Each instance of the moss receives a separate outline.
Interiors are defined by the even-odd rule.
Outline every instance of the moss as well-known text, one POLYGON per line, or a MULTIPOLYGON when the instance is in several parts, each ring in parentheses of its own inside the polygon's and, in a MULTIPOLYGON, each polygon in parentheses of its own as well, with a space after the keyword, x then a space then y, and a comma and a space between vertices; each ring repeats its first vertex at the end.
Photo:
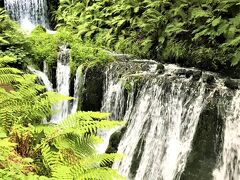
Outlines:
POLYGON ((131 82, 127 81, 124 85, 124 89, 129 93, 131 92, 133 88, 131 82))
POLYGON ((42 63, 42 61, 46 61, 48 64, 52 64, 57 60, 58 54, 58 45, 55 36, 51 34, 46 33, 45 29, 40 26, 37 26, 32 32, 28 39, 31 46, 31 52, 33 56, 33 63, 38 64, 42 63))

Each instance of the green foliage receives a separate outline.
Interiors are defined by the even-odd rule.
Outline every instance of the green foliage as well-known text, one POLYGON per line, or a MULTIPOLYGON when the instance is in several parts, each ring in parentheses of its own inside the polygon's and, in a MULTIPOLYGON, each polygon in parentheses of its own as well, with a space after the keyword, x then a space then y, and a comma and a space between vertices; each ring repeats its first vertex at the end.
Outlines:
POLYGON ((101 1, 61 1, 60 6, 56 14, 56 18, 58 21, 58 27, 67 27, 81 39, 85 41, 91 40, 94 43, 116 51, 132 54, 142 57, 149 58, 154 58, 163 61, 170 62, 174 62, 201 67, 206 69, 217 70, 227 64, 237 65, 239 61, 238 55, 240 28, 240 5, 238 0, 226 0, 222 1, 216 0, 203 0, 199 1, 193 0, 188 1, 186 0, 146 0, 142 1, 138 0, 126 0, 128 1, 119 0, 114 1, 107 0, 101 1), (207 66, 205 60, 208 59, 207 66), (209 52, 215 55, 207 54, 209 52))
POLYGON ((59 101, 72 99, 57 94, 53 92, 44 92, 44 87, 35 83, 35 75, 23 74, 20 70, 6 66, 10 62, 14 62, 16 59, 6 56, 0 59, 0 146, 2 150, 0 153, 0 176, 5 179, 90 179, 97 179, 101 180, 110 179, 124 179, 114 170, 109 168, 109 164, 122 157, 117 154, 97 154, 95 147, 97 143, 101 142, 101 138, 97 137, 96 133, 98 129, 107 129, 124 124, 122 122, 105 120, 109 115, 109 113, 91 112, 78 112, 69 116, 59 124, 42 124, 42 120, 49 117, 52 113, 52 105, 59 101), (1 77, 5 75, 5 79, 1 77))
POLYGON ((6 45, 12 44, 13 45, 21 45, 25 43, 25 39, 22 32, 21 32, 19 27, 16 22, 11 21, 9 17, 5 14, 5 12, 1 7, 0 10, 0 47, 6 45))
POLYGON ((46 61, 49 65, 51 65, 56 61, 58 53, 58 44, 56 41, 56 39, 53 34, 51 34, 47 33, 45 29, 44 30, 41 26, 37 26, 32 32, 29 37, 29 41, 31 49, 31 52, 33 56, 33 63, 36 64, 40 62, 46 61))

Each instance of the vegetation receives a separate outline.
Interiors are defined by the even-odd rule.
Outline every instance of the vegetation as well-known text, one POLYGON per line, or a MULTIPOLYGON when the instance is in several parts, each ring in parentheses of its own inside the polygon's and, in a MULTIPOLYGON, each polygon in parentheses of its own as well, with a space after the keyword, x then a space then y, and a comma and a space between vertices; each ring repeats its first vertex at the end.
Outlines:
POLYGON ((98 154, 95 149, 96 145, 101 142, 101 138, 96 135, 97 129, 103 129, 110 128, 123 124, 119 121, 113 121, 103 120, 108 117, 109 113, 89 112, 78 112, 70 116, 58 124, 43 124, 43 119, 49 119, 54 112, 52 110, 52 105, 63 100, 70 100, 71 98, 63 96, 53 92, 46 92, 44 87, 36 83, 36 76, 23 72, 28 64, 34 64, 41 68, 42 60, 46 60, 50 65, 56 63, 58 47, 61 43, 69 43, 72 47, 72 62, 78 64, 91 61, 107 60, 107 57, 111 58, 107 53, 90 46, 81 46, 81 41, 70 37, 67 30, 60 30, 56 35, 47 34, 43 28, 37 27, 30 35, 26 35, 22 32, 17 24, 10 20, 1 8, 0 22, 0 104, 0 141, 1 145, 0 160, 0 177, 3 179, 99 179, 124 179, 116 171, 110 168, 113 161, 122 157, 117 154, 98 154), (95 55, 99 55, 98 60, 95 55))
MULTIPOLYGON (((51 66, 55 66, 58 55, 58 46, 65 44, 71 49, 71 57, 70 64, 73 73, 80 64, 92 65, 98 63, 102 64, 115 60, 108 51, 113 51, 131 54, 143 58, 151 58, 164 62, 173 62, 188 66, 200 67, 206 70, 223 71, 240 70, 240 5, 239 0, 117 0, 60 0, 60 5, 54 14, 57 32, 53 34, 48 34, 45 29, 39 26, 30 34, 24 34, 16 23, 10 20, 4 10, 0 8, 0 149, 0 177, 4 179, 106 179, 123 179, 118 173, 109 167, 115 159, 122 158, 117 154, 97 154, 94 147, 102 140, 95 135, 98 128, 110 128, 122 124, 122 122, 105 120, 109 114, 96 112, 78 112, 70 116, 58 124, 43 124, 43 120, 50 118, 53 113, 52 105, 59 101, 71 99, 52 92, 45 92, 44 87, 36 83, 36 77, 25 72, 27 65, 32 64, 41 69, 44 60, 51 66)), ((124 88, 129 92, 134 87, 127 81, 124 88)))
POLYGON ((58 23, 58 27, 64 27, 70 29, 81 39, 85 41, 92 41, 100 46, 120 52, 128 53, 136 55, 140 57, 151 58, 166 62, 171 62, 203 68, 206 70, 225 70, 229 67, 238 65, 239 61, 240 30, 240 4, 238 0, 123 0, 110 1, 112 0, 93 1, 61 0, 56 16, 58 23))
POLYGON ((49 117, 52 113, 51 106, 58 101, 70 99, 53 92, 43 92, 44 87, 35 83, 35 75, 25 74, 20 70, 7 66, 8 63, 16 60, 6 56, 0 59, 0 125, 0 135, 1 149, 3 149, 0 153, 0 176, 4 179, 84 179, 110 179, 114 178, 121 179, 123 178, 114 170, 108 167, 115 159, 121 157, 116 154, 97 154, 95 150, 95 144, 100 143, 100 138, 96 136, 96 130, 100 128, 104 129, 123 124, 119 121, 113 121, 103 120, 110 114, 95 112, 78 112, 70 116, 58 124, 43 124, 42 120, 49 117))

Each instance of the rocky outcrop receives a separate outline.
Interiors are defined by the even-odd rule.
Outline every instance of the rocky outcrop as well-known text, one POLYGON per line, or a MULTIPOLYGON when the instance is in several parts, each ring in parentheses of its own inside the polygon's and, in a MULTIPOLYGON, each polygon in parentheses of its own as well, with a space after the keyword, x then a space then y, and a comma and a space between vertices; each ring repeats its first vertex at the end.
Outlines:
POLYGON ((103 65, 97 64, 93 66, 86 69, 86 74, 84 87, 83 98, 82 110, 85 111, 100 111, 101 107, 101 103, 103 95, 103 89, 105 74, 104 75, 105 71, 104 72, 105 67, 103 65))
POLYGON ((0 0, 0 8, 3 7, 4 7, 4 0, 0 0))

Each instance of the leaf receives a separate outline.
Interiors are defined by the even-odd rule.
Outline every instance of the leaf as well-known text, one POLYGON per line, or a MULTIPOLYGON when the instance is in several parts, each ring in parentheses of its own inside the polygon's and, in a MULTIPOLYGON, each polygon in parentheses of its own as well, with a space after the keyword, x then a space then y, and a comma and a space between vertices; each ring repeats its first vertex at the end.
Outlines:
POLYGON ((204 10, 200 8, 193 8, 191 14, 191 19, 195 19, 205 17, 210 17, 211 15, 212 14, 208 11, 204 10))
POLYGON ((213 28, 214 27, 220 24, 221 20, 221 16, 218 18, 213 20, 212 23, 213 28))
POLYGON ((232 60, 232 66, 234 66, 238 64, 240 60, 240 50, 237 50, 234 54, 232 60))

